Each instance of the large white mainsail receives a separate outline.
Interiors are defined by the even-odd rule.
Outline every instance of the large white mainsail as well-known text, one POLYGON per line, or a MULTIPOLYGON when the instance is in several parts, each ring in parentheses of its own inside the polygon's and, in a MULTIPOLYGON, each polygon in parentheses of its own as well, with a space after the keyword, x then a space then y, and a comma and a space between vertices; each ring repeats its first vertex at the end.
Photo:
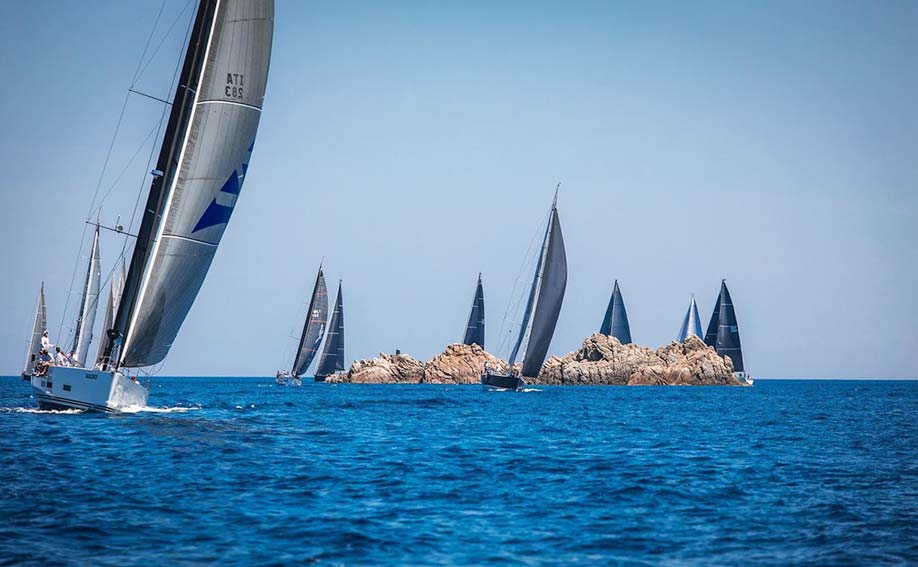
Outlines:
POLYGON ((89 368, 93 365, 86 359, 93 336, 93 330, 99 299, 101 283, 101 267, 99 253, 99 229, 97 225, 94 235, 86 278, 81 298, 80 311, 77 319, 72 350, 76 351, 77 362, 89 368))
POLYGON ((28 376, 32 373, 37 355, 41 348, 41 338, 43 333, 47 327, 44 286, 42 282, 35 315, 30 343, 23 372, 23 376, 28 376))
POLYGON ((274 11, 273 0, 202 0, 188 49, 180 82, 158 164, 160 176, 154 181, 126 281, 124 294, 113 329, 124 341, 118 358, 119 366, 140 367, 156 364, 165 358, 205 278, 239 195, 253 147, 263 102, 272 44, 274 11))
POLYGON ((110 288, 108 298, 106 302, 106 309, 102 326, 103 332, 96 357, 96 362, 100 361, 104 355, 108 339, 103 333, 112 327, 114 320, 114 316, 117 311, 121 296, 124 286, 126 269, 123 260, 120 267, 120 272, 112 274, 110 288))

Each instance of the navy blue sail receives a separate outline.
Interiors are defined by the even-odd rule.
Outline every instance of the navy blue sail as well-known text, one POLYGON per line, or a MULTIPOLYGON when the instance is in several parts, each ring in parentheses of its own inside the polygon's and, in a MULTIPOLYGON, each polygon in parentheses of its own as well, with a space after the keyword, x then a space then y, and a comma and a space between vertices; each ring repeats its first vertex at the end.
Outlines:
POLYGON ((615 280, 613 291, 605 314, 601 325, 600 334, 609 335, 618 339, 621 344, 628 344, 632 343, 629 321, 617 280, 615 280))
POLYGON ((319 345, 324 335, 327 317, 328 305, 326 285, 321 264, 320 265, 307 313, 300 341, 290 374, 297 378, 304 374, 318 351, 319 345))
POLYGON ((722 356, 729 356, 733 363, 734 371, 738 373, 744 373, 744 366, 737 320, 731 296, 724 280, 723 279, 719 300, 718 311, 719 317, 716 344, 717 353, 722 356))
POLYGON ((481 278, 481 273, 478 278, 476 291, 469 317, 463 343, 467 345, 477 344, 484 349, 485 332, 483 288, 481 278))
POLYGON ((718 331, 720 318, 720 307, 722 291, 720 292, 715 302, 715 306, 704 337, 704 341, 706 345, 716 348, 718 331))
POLYGON ((328 376, 345 370, 344 339, 344 328, 342 286, 340 280, 337 295, 322 353, 315 376, 315 381, 322 382, 328 376))

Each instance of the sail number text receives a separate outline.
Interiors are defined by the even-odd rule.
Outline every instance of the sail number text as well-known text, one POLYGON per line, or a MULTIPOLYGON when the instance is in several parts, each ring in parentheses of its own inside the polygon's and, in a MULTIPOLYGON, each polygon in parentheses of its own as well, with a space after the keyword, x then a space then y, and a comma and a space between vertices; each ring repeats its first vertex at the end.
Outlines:
POLYGON ((225 96, 236 98, 243 98, 244 75, 235 73, 227 73, 227 76, 225 90, 225 96))

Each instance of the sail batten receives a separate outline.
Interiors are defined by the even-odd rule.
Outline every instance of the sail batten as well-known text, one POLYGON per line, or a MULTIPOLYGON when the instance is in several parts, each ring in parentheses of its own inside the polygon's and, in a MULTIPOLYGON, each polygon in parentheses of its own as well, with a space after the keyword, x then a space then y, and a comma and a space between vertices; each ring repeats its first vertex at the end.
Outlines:
POLYGON ((267 79, 273 32, 273 0, 202 0, 198 8, 157 167, 159 174, 152 183, 127 276, 123 296, 113 327, 113 334, 124 339, 118 355, 119 366, 142 367, 163 361, 200 289, 239 196, 254 145, 267 79))
POLYGON ((345 370, 344 339, 344 324, 342 285, 339 281, 336 299, 319 363, 316 372, 316 379, 322 379, 332 374, 345 370))
POLYGON ((632 341, 629 321, 619 286, 618 281, 615 280, 612 294, 610 298, 608 306, 601 325, 600 332, 602 334, 616 337, 623 344, 630 344, 632 341))
POLYGON ((77 363, 92 366, 87 359, 93 335, 94 324, 97 311, 101 284, 101 269, 99 253, 99 229, 97 225, 94 234, 86 278, 81 299, 80 309, 75 327, 74 340, 72 350, 76 352, 77 363))
POLYGON ((328 302, 326 285, 323 272, 320 266, 310 301, 300 341, 291 371, 292 376, 298 377, 305 373, 318 351, 318 347, 324 335, 328 312, 328 302))
POLYGON ((481 274, 479 274, 475 293, 463 341, 464 344, 468 345, 477 344, 484 349, 485 332, 483 288, 481 278, 481 274))

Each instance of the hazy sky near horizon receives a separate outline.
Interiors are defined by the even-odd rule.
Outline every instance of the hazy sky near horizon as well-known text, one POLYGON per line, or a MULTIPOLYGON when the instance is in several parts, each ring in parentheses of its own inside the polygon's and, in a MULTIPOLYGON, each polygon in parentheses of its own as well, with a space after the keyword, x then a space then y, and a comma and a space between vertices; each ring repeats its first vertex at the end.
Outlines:
MULTIPOLYGON (((160 375, 267 375, 289 366, 316 269, 324 256, 330 291, 344 278, 347 362, 397 349, 426 360, 462 336, 478 272, 484 272, 488 350, 495 351, 511 292, 532 276, 520 269, 533 236, 543 229, 554 187, 561 180, 559 210, 569 261, 568 289, 550 353, 566 354, 598 328, 616 277, 620 282, 635 342, 656 347, 674 339, 693 292, 705 324, 724 276, 736 303, 747 369, 756 377, 918 378, 918 4, 911 2, 307 2, 277 1, 275 42, 263 117, 244 189, 208 277, 160 375)), ((0 375, 20 372, 40 282, 46 285, 52 339, 63 343, 75 317, 73 300, 63 316, 86 217, 119 115, 161 1, 0 3, 0 48, 5 56, 0 208, 0 375)), ((143 143, 164 109, 152 100, 131 94, 101 187, 103 222, 129 219, 139 191, 146 193, 152 139, 143 143)), ((171 99, 171 79, 192 9, 185 0, 167 0, 149 50, 163 42, 134 88, 171 99)), ((122 240, 106 235, 101 242, 105 276, 121 249, 122 240)))

